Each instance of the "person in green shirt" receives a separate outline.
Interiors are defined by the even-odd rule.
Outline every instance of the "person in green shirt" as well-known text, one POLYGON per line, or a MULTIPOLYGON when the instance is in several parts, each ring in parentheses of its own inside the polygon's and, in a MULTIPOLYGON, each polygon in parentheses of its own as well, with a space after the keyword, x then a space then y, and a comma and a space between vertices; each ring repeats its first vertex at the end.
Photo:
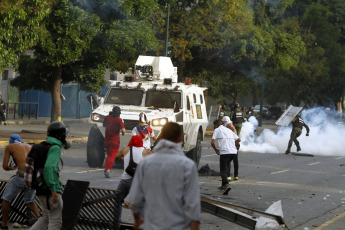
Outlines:
POLYGON ((46 140, 51 146, 49 150, 47 155, 47 159, 44 166, 43 173, 43 183, 41 187, 36 188, 36 194, 40 202, 42 209, 42 216, 37 221, 30 229, 33 230, 60 230, 62 225, 62 212, 63 204, 61 192, 61 183, 59 179, 59 166, 61 161, 60 159, 62 146, 66 149, 70 147, 70 143, 66 141, 66 136, 69 131, 63 123, 58 121, 53 121, 48 127, 46 140))

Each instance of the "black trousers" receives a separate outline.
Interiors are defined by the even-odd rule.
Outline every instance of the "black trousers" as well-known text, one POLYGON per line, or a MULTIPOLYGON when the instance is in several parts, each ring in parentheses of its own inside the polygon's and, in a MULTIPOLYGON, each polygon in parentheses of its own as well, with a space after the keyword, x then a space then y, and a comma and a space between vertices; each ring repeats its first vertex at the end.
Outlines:
POLYGON ((6 122, 5 114, 4 116, 5 111, 1 109, 0 112, 0 123, 2 121, 6 122))
POLYGON ((225 185, 229 183, 229 181, 227 179, 227 165, 231 163, 232 159, 233 161, 237 155, 238 154, 221 154, 220 157, 220 172, 222 180, 222 185, 225 185))

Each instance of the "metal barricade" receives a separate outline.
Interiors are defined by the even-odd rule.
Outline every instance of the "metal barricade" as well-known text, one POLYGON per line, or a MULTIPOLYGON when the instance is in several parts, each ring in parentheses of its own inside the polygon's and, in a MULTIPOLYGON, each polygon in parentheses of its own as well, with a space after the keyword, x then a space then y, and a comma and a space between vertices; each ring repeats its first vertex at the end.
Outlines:
POLYGON ((6 119, 8 120, 25 119, 23 118, 32 119, 37 119, 38 115, 38 103, 30 102, 18 102, 14 103, 10 102, 9 103, 5 103, 6 105, 6 111, 5 109, 6 119))
MULTIPOLYGON (((63 223, 62 230, 76 229, 85 230, 106 230, 104 229, 119 230, 119 218, 120 192, 117 190, 94 188, 89 188, 89 182, 68 180, 65 186, 63 186, 63 199, 64 203, 63 212, 63 223)), ((9 218, 9 222, 16 222, 22 224, 28 224, 30 219, 34 217, 32 213, 28 211, 27 207, 24 205, 22 193, 21 193, 15 197, 11 203, 11 208, 9 218)), ((0 196, 2 196, 7 183, 7 181, 0 180, 0 196)), ((38 199, 36 197, 35 202, 41 211, 38 199)), ((1 208, 2 204, 0 202, 0 215, 1 213, 1 208)), ((133 229, 129 225, 127 229, 133 229)))

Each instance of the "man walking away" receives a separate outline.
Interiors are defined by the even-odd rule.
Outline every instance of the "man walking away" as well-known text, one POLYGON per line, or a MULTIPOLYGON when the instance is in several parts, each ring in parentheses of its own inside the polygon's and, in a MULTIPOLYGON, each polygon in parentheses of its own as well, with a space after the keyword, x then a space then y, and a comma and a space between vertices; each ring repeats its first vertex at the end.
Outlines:
POLYGON ((58 121, 54 121, 48 126, 47 133, 46 142, 52 146, 49 149, 43 171, 43 185, 35 189, 42 208, 42 212, 43 216, 39 218, 37 222, 29 230, 60 230, 62 223, 62 215, 63 203, 61 193, 61 183, 59 179, 59 173, 60 171, 59 166, 61 154, 61 149, 63 146, 67 149, 69 147, 66 140, 66 136, 69 131, 63 123, 58 121))
POLYGON ((223 195, 227 195, 230 190, 231 190, 229 182, 227 178, 227 174, 226 169, 227 165, 231 163, 231 161, 235 158, 237 154, 237 150, 236 145, 240 143, 240 138, 232 131, 228 128, 222 125, 222 121, 216 120, 214 122, 214 131, 211 142, 211 145, 217 154, 220 155, 220 170, 222 181, 222 185, 218 189, 223 190, 223 195), (215 142, 217 140, 218 147, 216 147, 215 142))
POLYGON ((304 121, 300 116, 300 114, 298 114, 291 122, 293 127, 291 133, 290 138, 287 149, 285 153, 288 154, 289 154, 292 146, 292 142, 294 142, 297 148, 297 151, 301 151, 301 148, 298 140, 296 139, 301 135, 303 127, 305 127, 307 131, 306 137, 307 136, 309 136, 309 132, 310 130, 308 126, 309 125, 306 125, 304 121))
POLYGON ((183 131, 179 124, 173 122, 169 122, 163 126, 157 145, 154 147, 154 153, 144 158, 139 164, 135 174, 130 192, 127 199, 131 205, 134 217, 134 229, 141 229, 141 223, 144 230, 199 230, 201 216, 200 203, 200 194, 197 169, 195 163, 184 155, 182 149, 183 131), (145 222, 140 211, 141 211, 145 206, 145 222))
MULTIPOLYGON (((133 135, 128 145, 120 150, 116 156, 117 160, 119 158, 123 158, 124 162, 124 171, 121 176, 121 180, 116 190, 120 190, 120 198, 121 206, 124 202, 124 200, 128 194, 132 183, 133 177, 126 172, 126 168, 127 168, 130 162, 130 158, 131 158, 130 154, 132 154, 132 158, 135 163, 139 164, 139 163, 143 158, 143 157, 147 156, 152 153, 150 150, 144 148, 142 136, 138 135, 133 135)), ((119 223, 119 227, 121 224, 122 205, 121 207, 120 205, 119 215, 120 213, 119 223)))
POLYGON ((24 191, 23 197, 24 199, 24 203, 28 205, 28 208, 35 214, 36 219, 40 216, 37 206, 34 201, 35 195, 35 190, 30 190, 25 187, 24 179, 25 165, 26 158, 29 152, 30 152, 31 146, 22 142, 20 136, 14 133, 9 140, 9 145, 6 146, 3 161, 3 169, 7 171, 17 169, 16 175, 11 178, 4 191, 2 198, 2 220, 1 229, 8 229, 8 218, 10 211, 10 202, 22 191, 24 191), (10 161, 11 156, 12 160, 10 161))
POLYGON ((104 174, 106 178, 110 178, 110 172, 115 160, 116 155, 120 146, 120 138, 119 134, 121 130, 123 137, 125 134, 125 129, 123 120, 120 117, 121 111, 120 107, 116 106, 115 105, 110 113, 109 111, 109 115, 105 117, 104 121, 103 122, 103 127, 105 127, 105 133, 104 144, 106 149, 107 155, 106 159, 105 164, 104 174))

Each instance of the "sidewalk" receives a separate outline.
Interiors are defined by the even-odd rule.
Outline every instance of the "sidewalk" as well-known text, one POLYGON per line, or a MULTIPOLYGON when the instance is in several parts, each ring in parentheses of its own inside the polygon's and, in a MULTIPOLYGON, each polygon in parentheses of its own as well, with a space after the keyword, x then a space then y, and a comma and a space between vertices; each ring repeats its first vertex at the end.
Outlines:
MULTIPOLYGON (((7 120, 7 125, 0 125, 0 147, 4 147, 4 146, 8 145, 8 139, 11 134, 18 132, 18 127, 19 129, 23 128, 21 135, 22 139, 27 143, 38 143, 45 140, 46 128, 50 123, 50 117, 41 117, 37 119, 25 119, 11 120, 7 120), (40 129, 30 130, 25 130, 26 126, 31 128, 37 125, 40 129), (42 128, 40 127, 44 127, 44 131, 42 128)), ((83 118, 79 119, 75 118, 66 118, 62 121, 68 126, 77 126, 85 124, 88 124, 88 118, 83 118)), ((71 138, 70 136, 69 139, 73 143, 82 143, 87 142, 87 136, 77 135, 74 134, 71 138)))
MULTIPOLYGON (((50 120, 52 118, 48 117, 39 117, 36 119, 33 118, 29 119, 25 118, 23 119, 7 120, 7 125, 20 125, 37 124, 47 124, 47 125, 51 123, 50 120)), ((89 118, 87 117, 85 118, 63 118, 63 122, 67 124, 76 123, 88 123, 89 118)))

